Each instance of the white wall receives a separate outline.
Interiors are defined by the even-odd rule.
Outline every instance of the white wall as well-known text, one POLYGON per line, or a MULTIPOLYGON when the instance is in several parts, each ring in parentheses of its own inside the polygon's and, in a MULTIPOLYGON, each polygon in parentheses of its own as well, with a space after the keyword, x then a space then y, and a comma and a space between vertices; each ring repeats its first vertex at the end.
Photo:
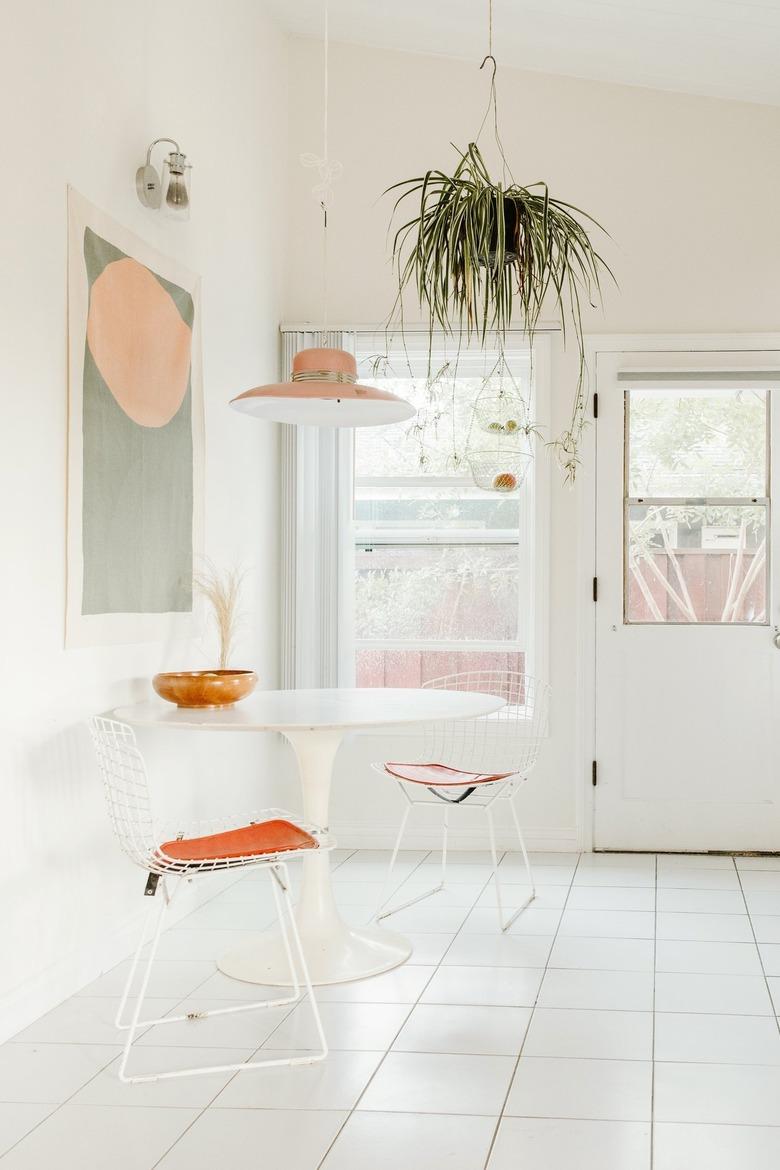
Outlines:
MULTIPOLYGON (((69 0, 68 4, 34 2, 4 7, 0 65, 4 176, 0 191, 0 399, 0 518, 2 537, 0 672, 3 768, 0 780, 0 881, 3 887, 0 1034, 14 1030, 124 954, 142 902, 143 875, 121 858, 111 838, 83 721, 88 714, 150 694, 148 679, 158 669, 213 664, 214 644, 208 637, 191 645, 145 645, 65 651, 63 647, 65 568, 66 352, 66 184, 71 184, 127 227, 203 276, 203 328, 207 458, 206 548, 217 563, 242 562, 249 568, 246 627, 239 664, 255 667, 266 687, 277 682, 278 461, 276 428, 255 425, 225 407, 230 395, 277 373, 285 183, 287 45, 252 0, 69 0), (163 134, 176 136, 193 161, 193 219, 183 226, 143 209, 135 198, 134 173, 150 140, 163 134)), ((269 789, 279 749, 271 738, 219 739, 179 758, 170 739, 147 743, 159 787, 193 811, 230 792, 238 808, 269 789)))
MULTIPOLYGON (((504 144, 517 181, 548 180, 552 192, 594 214, 612 234, 603 249, 621 288, 607 289, 605 311, 589 315, 588 329, 601 332, 701 332, 774 330, 778 327, 780 222, 772 211, 780 185, 780 113, 778 109, 500 69, 499 92, 504 144)), ((453 164, 452 141, 464 147, 477 131, 487 98, 487 77, 472 63, 337 44, 332 47, 330 79, 330 153, 345 166, 330 211, 330 317, 335 323, 375 323, 387 318, 394 297, 387 233, 392 200, 380 196, 391 183, 453 164)), ((591 764, 576 753, 576 681, 579 591, 575 570, 581 527, 578 494, 562 488, 553 471, 550 610, 551 628, 552 736, 544 763, 525 796, 526 818, 536 845, 560 847, 575 841, 577 788, 587 783, 591 764)), ((297 83, 291 93, 290 210, 292 225, 285 310, 288 321, 319 320, 319 219, 310 199, 311 173, 298 165, 299 152, 320 150, 321 44, 296 38, 291 44, 291 67, 297 83)), ((382 789, 365 765, 388 746, 364 742, 341 750, 332 826, 345 843, 383 842, 399 811, 394 792, 382 789)), ((571 398, 572 360, 556 344, 553 356, 553 432, 562 429, 571 398)), ((494 157, 487 132, 482 138, 489 161, 494 157)))

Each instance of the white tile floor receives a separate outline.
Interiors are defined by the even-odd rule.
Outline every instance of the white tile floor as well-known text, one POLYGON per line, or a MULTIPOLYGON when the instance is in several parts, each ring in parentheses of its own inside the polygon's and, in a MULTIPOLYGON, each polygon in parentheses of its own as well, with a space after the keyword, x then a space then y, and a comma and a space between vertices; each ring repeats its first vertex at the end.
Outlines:
MULTIPOLYGON (((218 1164, 241 1170, 261 1164, 299 1170, 553 1170, 777 1170, 780 1157, 780 859, 546 854, 536 857, 539 898, 504 937, 496 933, 487 857, 477 853, 453 857, 452 886, 444 895, 397 915, 394 924, 415 942, 411 963, 373 980, 323 989, 319 997, 332 1051, 325 1065, 124 1086, 116 1079, 117 1039, 111 1023, 127 964, 120 965, 0 1047, 0 1164, 3 1170, 55 1166, 60 1170, 211 1170, 218 1164)), ((160 1013, 182 1004, 217 1005, 256 994, 256 989, 216 973, 214 959, 273 916, 269 893, 253 874, 218 894, 167 934, 151 990, 160 1013)), ((282 1052, 314 1044, 306 1005, 265 1014, 194 1021, 145 1034, 135 1056, 140 1068, 248 1059, 258 1050, 282 1052)), ((335 885, 345 917, 364 922, 381 888, 386 854, 340 852, 335 885)), ((405 853, 399 876, 405 898, 422 890, 436 866, 432 855, 405 853)), ((519 903, 523 896, 518 858, 505 856, 501 866, 519 903)))

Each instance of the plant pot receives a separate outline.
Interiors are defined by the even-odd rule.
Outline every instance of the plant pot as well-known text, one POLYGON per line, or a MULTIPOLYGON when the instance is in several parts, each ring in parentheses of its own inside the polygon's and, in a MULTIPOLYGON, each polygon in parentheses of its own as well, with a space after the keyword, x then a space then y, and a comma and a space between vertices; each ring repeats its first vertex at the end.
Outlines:
POLYGON ((170 672, 156 674, 152 680, 153 688, 160 697, 182 708, 215 708, 230 707, 248 695, 255 689, 258 679, 255 671, 217 669, 208 671, 170 672))
MULTIPOLYGON (((517 253, 514 249, 518 224, 517 206, 514 200, 504 197, 503 202, 504 236, 504 266, 514 263, 517 259, 517 253)), ((480 258, 481 266, 495 268, 496 264, 496 251, 498 243, 498 223, 497 198, 494 194, 492 198, 494 207, 493 222, 490 234, 487 257, 486 259, 480 258)))

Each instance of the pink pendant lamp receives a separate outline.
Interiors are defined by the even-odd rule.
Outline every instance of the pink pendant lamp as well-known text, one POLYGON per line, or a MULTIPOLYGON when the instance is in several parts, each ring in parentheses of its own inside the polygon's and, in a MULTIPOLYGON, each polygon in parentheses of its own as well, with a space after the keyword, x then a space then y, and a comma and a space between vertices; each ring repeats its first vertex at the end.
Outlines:
POLYGON ((357 380, 357 368, 354 356, 343 350, 331 348, 311 348, 300 351, 293 359, 291 381, 262 386, 248 390, 230 401, 234 409, 269 421, 320 426, 350 427, 383 425, 402 421, 415 415, 414 407, 389 391, 359 384, 357 380))
MULTIPOLYGON (((414 407, 391 392, 357 383, 357 364, 353 355, 344 350, 332 348, 309 348, 301 351, 293 357, 291 381, 252 388, 232 399, 230 405, 240 412, 270 421, 292 424, 341 427, 376 426, 404 421, 416 413, 414 407)), ((324 38, 323 156, 301 155, 301 162, 306 166, 317 166, 320 182, 312 191, 323 212, 323 334, 327 328, 328 215, 327 208, 333 181, 341 172, 341 164, 328 158, 328 70, 329 54, 328 11, 326 3, 324 38)))

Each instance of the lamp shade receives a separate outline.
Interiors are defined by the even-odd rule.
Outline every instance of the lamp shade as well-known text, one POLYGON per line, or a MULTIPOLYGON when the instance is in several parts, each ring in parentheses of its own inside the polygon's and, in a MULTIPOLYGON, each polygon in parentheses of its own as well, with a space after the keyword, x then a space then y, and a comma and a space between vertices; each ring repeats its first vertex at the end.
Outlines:
POLYGON ((414 416, 415 407, 389 391, 359 384, 357 380, 357 365, 353 355, 343 350, 330 348, 311 348, 300 351, 293 360, 291 381, 252 388, 231 400, 231 406, 241 412, 271 421, 306 425, 348 427, 383 425, 403 421, 414 416))

